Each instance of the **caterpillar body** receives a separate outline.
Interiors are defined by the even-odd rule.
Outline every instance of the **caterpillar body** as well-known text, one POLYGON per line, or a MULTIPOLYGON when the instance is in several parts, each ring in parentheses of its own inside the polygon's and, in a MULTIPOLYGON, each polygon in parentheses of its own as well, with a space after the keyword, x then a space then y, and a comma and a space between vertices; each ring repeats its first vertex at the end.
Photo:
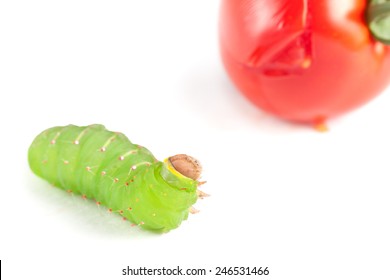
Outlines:
POLYGON ((93 125, 82 127, 69 125, 50 128, 42 132, 33 141, 28 152, 28 159, 30 167, 35 174, 56 186, 69 192, 93 199, 99 204, 106 206, 110 212, 118 213, 135 224, 147 229, 160 232, 165 232, 177 228, 188 216, 192 206, 196 202, 197 198, 206 195, 196 189, 202 182, 198 181, 201 171, 201 166, 197 160, 189 156, 181 154, 166 159, 162 162, 157 160, 149 150, 139 145, 133 144, 124 134, 106 130, 103 125, 93 125))

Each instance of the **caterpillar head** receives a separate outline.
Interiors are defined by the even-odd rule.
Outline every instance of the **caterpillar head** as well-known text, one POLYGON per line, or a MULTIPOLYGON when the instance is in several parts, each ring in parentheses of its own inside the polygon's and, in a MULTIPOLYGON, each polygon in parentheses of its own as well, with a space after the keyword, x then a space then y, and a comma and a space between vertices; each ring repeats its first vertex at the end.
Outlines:
MULTIPOLYGON (((163 165, 161 172, 161 175, 166 182, 175 187, 183 191, 190 192, 196 192, 197 197, 201 199, 210 196, 197 188, 207 182, 205 181, 198 181, 201 175, 202 169, 201 165, 198 160, 190 156, 183 154, 179 154, 165 159, 163 165)), ((190 209, 190 213, 195 213, 199 212, 192 207, 190 209)))
POLYGON ((168 158, 169 161, 173 168, 178 172, 184 176, 192 179, 193 180, 198 180, 201 174, 202 170, 201 163, 200 165, 199 161, 192 157, 185 154, 179 154, 168 158))

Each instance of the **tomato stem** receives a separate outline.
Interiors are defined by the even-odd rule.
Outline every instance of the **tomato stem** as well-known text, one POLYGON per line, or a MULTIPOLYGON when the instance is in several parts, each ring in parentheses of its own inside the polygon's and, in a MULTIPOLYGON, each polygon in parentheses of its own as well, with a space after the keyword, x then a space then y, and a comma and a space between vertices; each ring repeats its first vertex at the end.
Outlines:
POLYGON ((385 44, 390 45, 390 0, 371 0, 367 8, 366 15, 368 26, 371 33, 377 40, 385 44))

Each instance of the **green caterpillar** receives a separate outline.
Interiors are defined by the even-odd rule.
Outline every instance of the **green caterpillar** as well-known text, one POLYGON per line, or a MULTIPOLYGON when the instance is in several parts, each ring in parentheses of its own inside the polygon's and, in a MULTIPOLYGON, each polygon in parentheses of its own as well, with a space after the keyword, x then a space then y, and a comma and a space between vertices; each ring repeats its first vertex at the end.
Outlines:
POLYGON ((106 130, 103 125, 92 125, 84 127, 70 125, 61 127, 55 127, 45 130, 35 138, 28 151, 28 159, 30 167, 34 173, 56 186, 74 194, 78 194, 85 198, 95 199, 97 204, 105 205, 110 212, 118 213, 135 224, 147 229, 159 232, 165 232, 177 228, 183 220, 187 219, 190 212, 196 212, 192 206, 196 201, 198 197, 202 198, 207 195, 196 188, 204 182, 198 182, 201 172, 201 166, 197 160, 189 156, 181 154, 166 159, 162 162, 158 161, 148 149, 130 142, 124 134, 106 130))

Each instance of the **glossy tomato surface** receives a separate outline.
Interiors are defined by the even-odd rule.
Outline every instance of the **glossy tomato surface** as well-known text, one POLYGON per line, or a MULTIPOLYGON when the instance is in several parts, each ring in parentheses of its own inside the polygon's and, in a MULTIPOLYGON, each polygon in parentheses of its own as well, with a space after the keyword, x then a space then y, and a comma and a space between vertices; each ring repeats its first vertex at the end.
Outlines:
POLYGON ((365 21, 365 13, 368 1, 356 0, 222 0, 220 10, 220 40, 222 59, 229 76, 242 93, 257 106, 270 113, 285 119, 301 122, 320 122, 348 111, 362 105, 383 91, 390 81, 390 48, 374 39, 370 34, 365 21))

